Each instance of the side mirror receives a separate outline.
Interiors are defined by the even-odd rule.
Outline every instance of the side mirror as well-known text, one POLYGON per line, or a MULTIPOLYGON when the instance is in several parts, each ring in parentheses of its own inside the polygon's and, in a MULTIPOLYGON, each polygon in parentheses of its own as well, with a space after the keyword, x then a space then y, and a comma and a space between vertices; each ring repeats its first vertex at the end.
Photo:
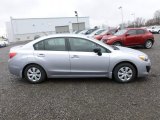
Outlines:
POLYGON ((102 53, 100 48, 96 48, 92 50, 94 51, 94 52, 98 54, 99 57, 100 55, 101 57, 102 53))
POLYGON ((131 35, 127 33, 125 36, 129 36, 131 35))

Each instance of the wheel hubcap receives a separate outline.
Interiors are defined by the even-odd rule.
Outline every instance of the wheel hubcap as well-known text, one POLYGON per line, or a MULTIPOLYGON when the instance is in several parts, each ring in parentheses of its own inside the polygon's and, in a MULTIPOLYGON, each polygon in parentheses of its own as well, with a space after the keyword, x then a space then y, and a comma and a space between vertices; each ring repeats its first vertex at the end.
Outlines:
POLYGON ((28 69, 27 74, 28 79, 32 81, 36 81, 40 80, 41 76, 41 73, 39 69, 34 67, 30 67, 32 68, 28 69))
POLYGON ((150 41, 149 40, 146 44, 146 48, 151 48, 152 46, 152 42, 150 41))
POLYGON ((121 81, 126 82, 124 81, 129 81, 132 77, 133 73, 131 68, 127 67, 123 67, 119 69, 118 73, 118 77, 121 81))

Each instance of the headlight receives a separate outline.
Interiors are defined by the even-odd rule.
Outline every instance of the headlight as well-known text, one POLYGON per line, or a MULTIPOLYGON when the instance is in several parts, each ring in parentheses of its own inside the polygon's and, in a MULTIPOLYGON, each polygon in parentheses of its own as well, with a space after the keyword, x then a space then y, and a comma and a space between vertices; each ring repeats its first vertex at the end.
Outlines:
POLYGON ((140 59, 144 61, 148 61, 148 57, 147 57, 143 55, 139 56, 140 59))

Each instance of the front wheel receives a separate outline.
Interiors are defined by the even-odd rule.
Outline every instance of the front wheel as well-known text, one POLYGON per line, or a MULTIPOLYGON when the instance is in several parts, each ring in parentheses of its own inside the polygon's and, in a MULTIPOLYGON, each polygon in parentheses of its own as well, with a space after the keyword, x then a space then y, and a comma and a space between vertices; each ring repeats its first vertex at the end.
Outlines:
POLYGON ((44 69, 37 65, 30 65, 28 66, 27 66, 24 72, 25 79, 32 83, 39 83, 45 80, 46 79, 46 75, 44 70, 42 70, 44 69))
POLYGON ((150 49, 153 45, 153 41, 151 40, 147 40, 144 45, 144 46, 146 49, 150 49))
POLYGON ((115 81, 123 83, 129 82, 135 79, 136 75, 136 70, 134 66, 129 63, 122 63, 118 65, 117 65, 114 70, 113 73, 114 76, 113 76, 115 80, 115 81))

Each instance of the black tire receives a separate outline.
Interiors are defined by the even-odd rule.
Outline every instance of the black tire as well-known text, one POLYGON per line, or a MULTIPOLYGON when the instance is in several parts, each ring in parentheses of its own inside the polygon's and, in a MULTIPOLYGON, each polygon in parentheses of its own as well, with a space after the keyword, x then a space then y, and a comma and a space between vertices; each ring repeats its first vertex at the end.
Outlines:
POLYGON ((114 68, 113 72, 113 76, 114 80, 121 83, 125 83, 130 82, 136 78, 136 70, 134 66, 129 63, 122 63, 118 65, 114 68))
POLYGON ((144 45, 144 48, 148 49, 152 48, 153 44, 153 41, 151 40, 147 40, 144 45))
POLYGON ((113 45, 118 46, 122 46, 122 43, 120 42, 116 42, 114 43, 113 44, 113 45))
POLYGON ((159 29, 158 34, 160 34, 160 30, 159 29))
POLYGON ((32 65, 27 66, 24 72, 24 75, 25 79, 31 83, 39 83, 43 82, 46 78, 46 74, 43 68, 37 65, 34 64, 32 65))

